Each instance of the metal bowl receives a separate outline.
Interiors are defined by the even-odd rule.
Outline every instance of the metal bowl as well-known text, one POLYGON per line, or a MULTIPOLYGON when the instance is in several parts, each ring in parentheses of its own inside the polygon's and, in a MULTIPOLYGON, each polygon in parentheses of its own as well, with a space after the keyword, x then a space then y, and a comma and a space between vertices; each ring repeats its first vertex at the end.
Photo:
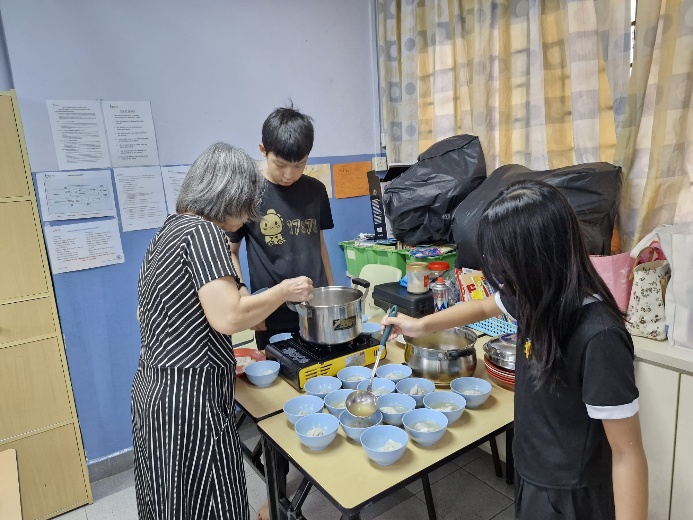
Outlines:
POLYGON ((411 369, 413 377, 421 377, 432 380, 438 385, 447 385, 451 381, 459 377, 470 376, 475 372, 477 364, 476 351, 474 345, 477 340, 477 333, 466 327, 458 327, 415 338, 405 336, 405 361, 411 369))

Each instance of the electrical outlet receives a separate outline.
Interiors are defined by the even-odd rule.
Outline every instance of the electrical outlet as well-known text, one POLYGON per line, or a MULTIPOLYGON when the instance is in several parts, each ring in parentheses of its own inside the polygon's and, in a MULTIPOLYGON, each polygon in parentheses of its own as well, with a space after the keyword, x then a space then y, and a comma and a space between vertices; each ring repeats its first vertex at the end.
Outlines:
POLYGON ((386 157, 373 157, 372 160, 372 168, 376 171, 386 171, 387 169, 387 161, 386 157))

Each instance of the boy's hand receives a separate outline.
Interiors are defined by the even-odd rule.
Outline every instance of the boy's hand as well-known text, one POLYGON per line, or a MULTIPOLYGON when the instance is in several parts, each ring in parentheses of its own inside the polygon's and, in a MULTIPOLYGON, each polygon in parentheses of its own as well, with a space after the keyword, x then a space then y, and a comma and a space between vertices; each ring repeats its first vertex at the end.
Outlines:
POLYGON ((415 337, 423 333, 422 327, 419 319, 413 318, 400 314, 396 317, 391 317, 385 316, 381 322, 381 330, 384 330, 385 326, 391 324, 393 325, 388 341, 395 340, 400 334, 408 336, 415 337))
POLYGON ((304 276, 294 278, 285 280, 278 285, 284 290, 284 300, 290 302, 299 302, 310 301, 313 296, 313 283, 311 279, 304 276))

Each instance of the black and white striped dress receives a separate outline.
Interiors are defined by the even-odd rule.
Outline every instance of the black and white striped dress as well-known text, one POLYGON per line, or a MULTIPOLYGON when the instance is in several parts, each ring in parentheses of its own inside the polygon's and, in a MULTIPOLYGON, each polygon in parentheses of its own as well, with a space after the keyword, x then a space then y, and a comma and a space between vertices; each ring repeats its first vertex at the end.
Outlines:
POLYGON ((197 293, 204 284, 220 277, 235 275, 224 232, 214 224, 198 216, 177 214, 168 217, 149 245, 140 272, 138 294, 142 345, 139 364, 132 386, 132 409, 136 496, 139 518, 143 520, 176 520, 233 519, 248 520, 249 512, 245 478, 239 439, 233 418, 234 406, 235 361, 230 337, 219 333, 212 328, 205 317, 197 293))

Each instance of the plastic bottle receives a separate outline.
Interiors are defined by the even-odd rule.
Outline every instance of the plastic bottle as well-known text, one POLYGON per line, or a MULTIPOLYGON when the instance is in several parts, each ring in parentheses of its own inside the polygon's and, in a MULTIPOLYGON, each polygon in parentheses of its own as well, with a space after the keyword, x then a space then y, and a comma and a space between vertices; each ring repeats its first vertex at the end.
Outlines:
POLYGON ((431 284, 432 293, 434 304, 434 313, 445 309, 448 307, 449 295, 449 290, 447 285, 442 277, 438 277, 437 281, 431 284))

